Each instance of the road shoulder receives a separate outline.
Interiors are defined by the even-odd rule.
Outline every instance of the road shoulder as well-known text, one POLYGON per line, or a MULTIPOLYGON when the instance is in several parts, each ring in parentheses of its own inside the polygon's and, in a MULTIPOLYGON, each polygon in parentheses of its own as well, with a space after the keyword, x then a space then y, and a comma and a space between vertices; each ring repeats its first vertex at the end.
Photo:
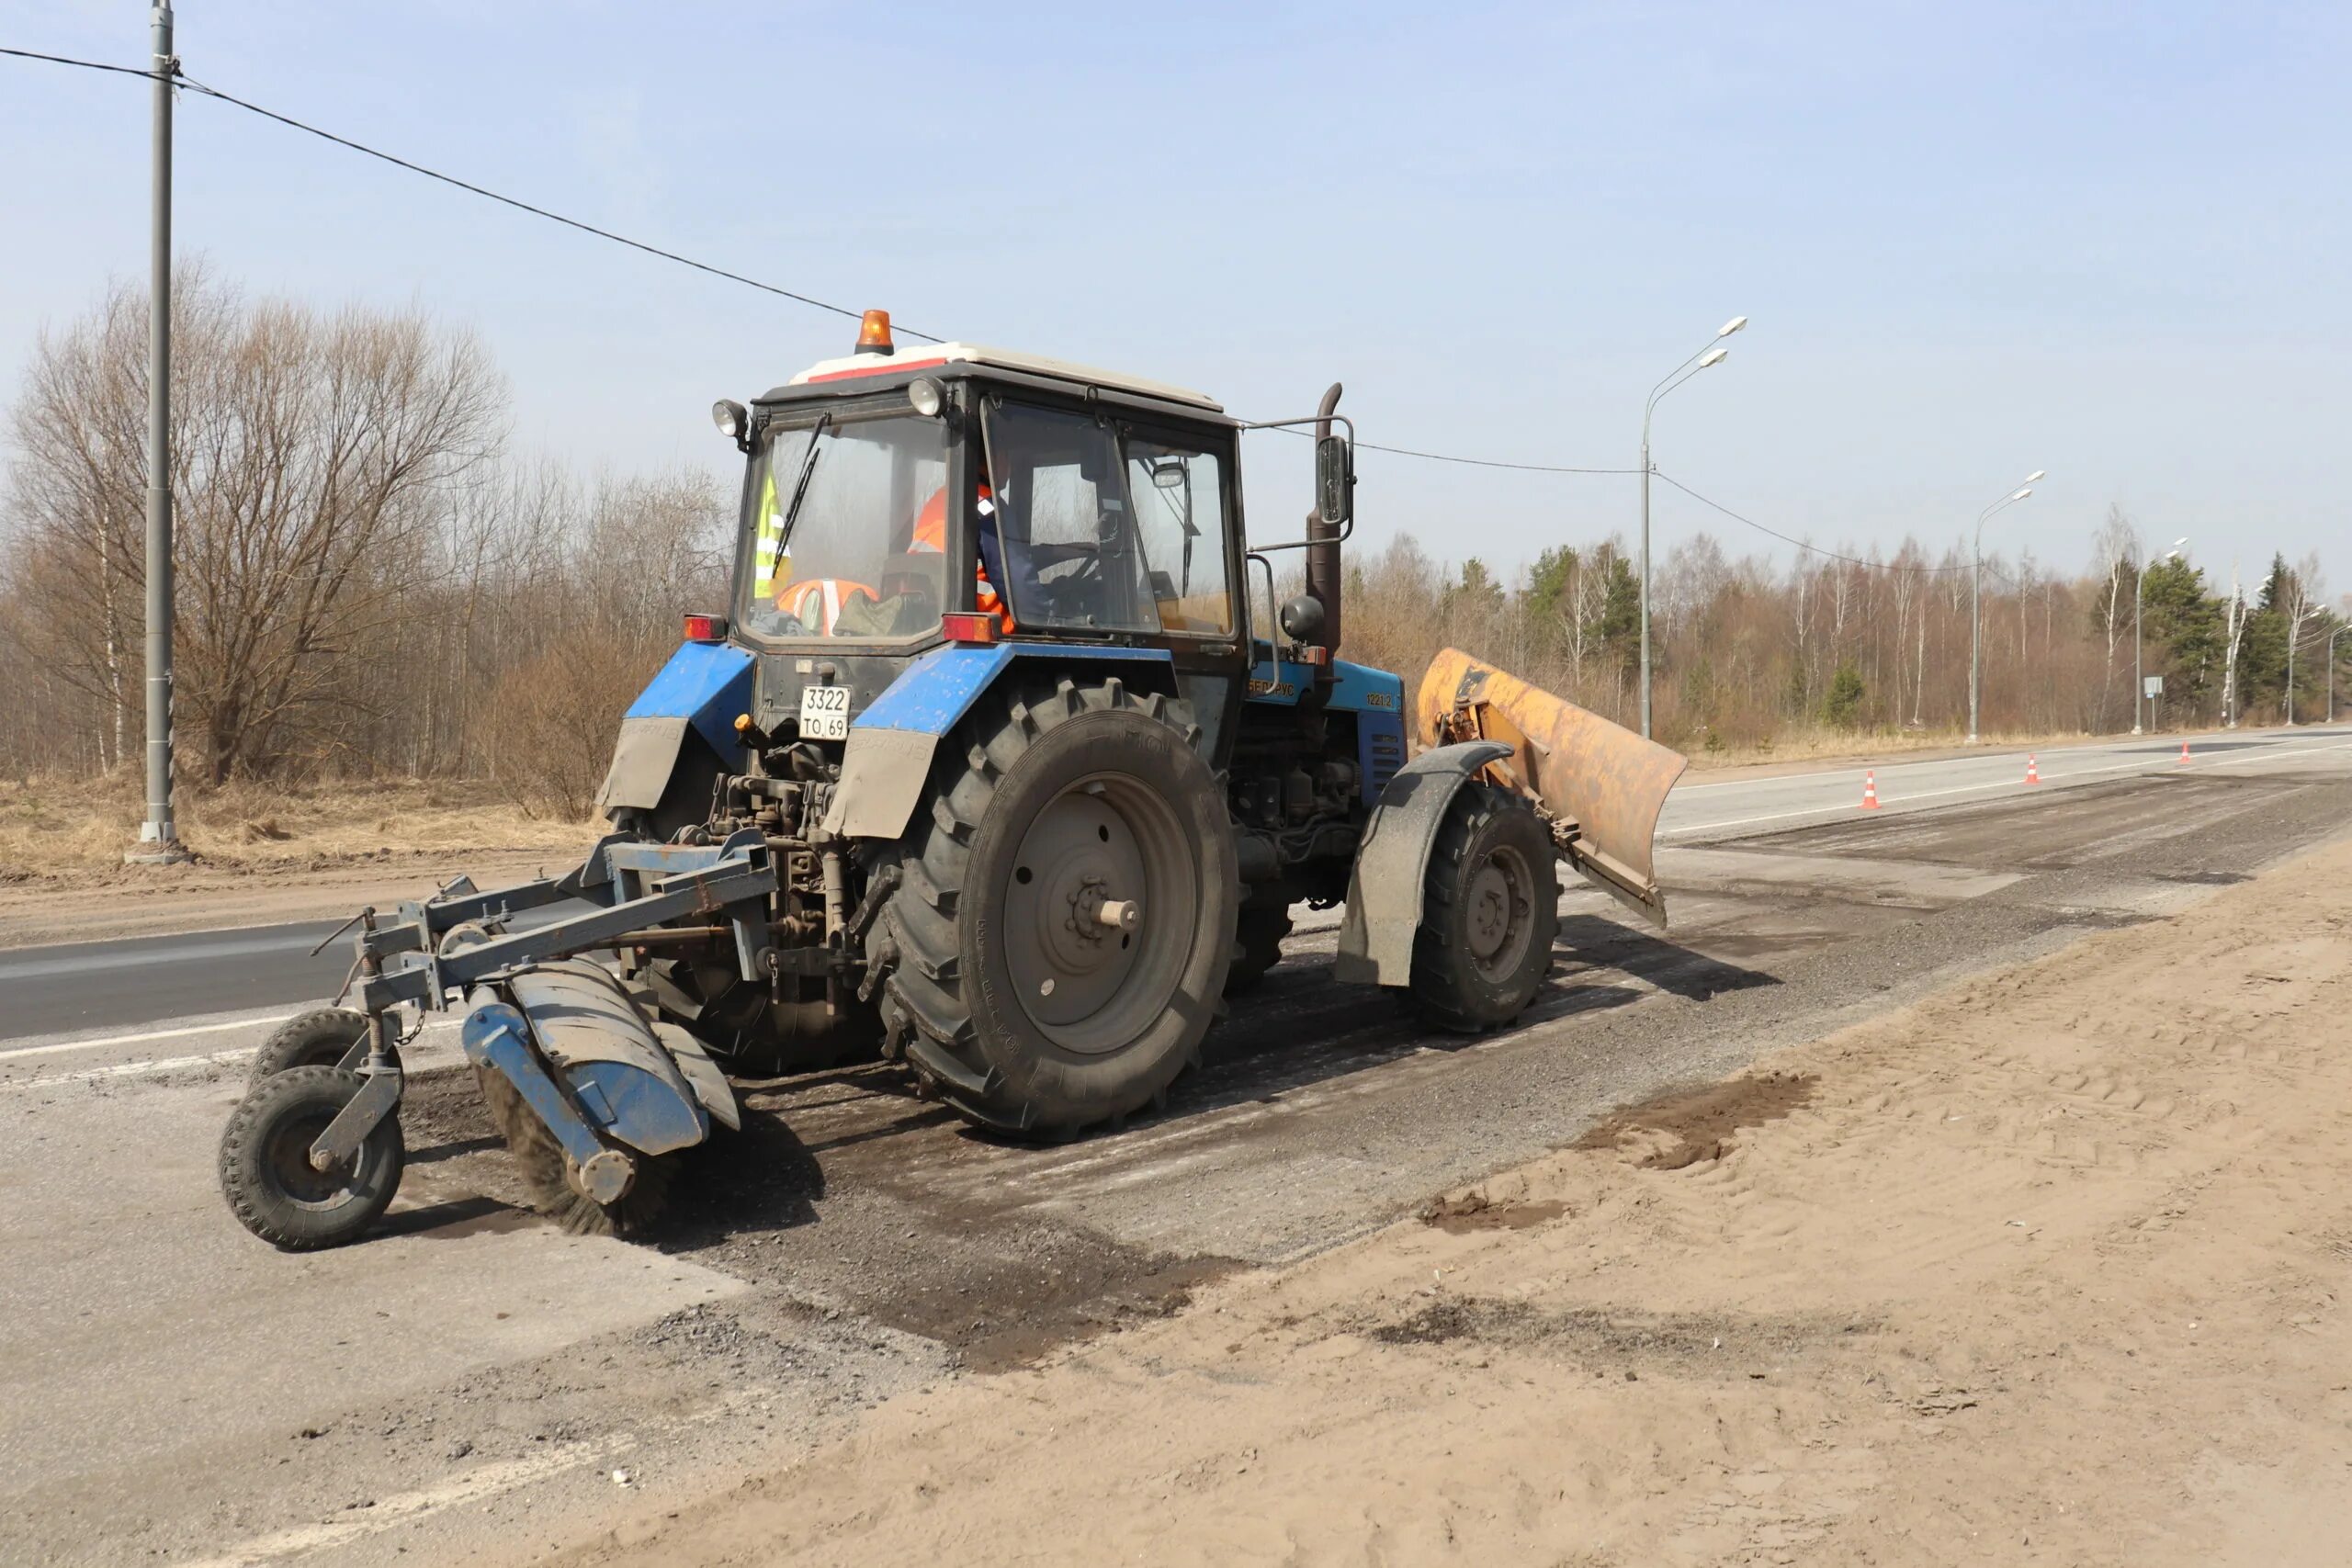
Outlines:
POLYGON ((1622 1111, 1569 1148, 1447 1198, 1429 1213, 1291 1269, 1255 1272, 1208 1291, 1180 1316, 1089 1345, 1034 1370, 958 1382, 878 1409, 854 1438, 694 1506, 664 1506, 560 1562, 868 1562, 944 1552, 988 1561, 1392 1561, 2335 1562, 2352 1490, 2341 1450, 2352 1328, 2339 1304, 2352 1269, 2352 1151, 2340 1136, 2352 1083, 2338 1021, 2352 1006, 2352 845, 2338 843, 2165 918, 2098 934, 2041 961, 1972 977, 1900 1010, 1766 1057, 1735 1080, 1622 1111))

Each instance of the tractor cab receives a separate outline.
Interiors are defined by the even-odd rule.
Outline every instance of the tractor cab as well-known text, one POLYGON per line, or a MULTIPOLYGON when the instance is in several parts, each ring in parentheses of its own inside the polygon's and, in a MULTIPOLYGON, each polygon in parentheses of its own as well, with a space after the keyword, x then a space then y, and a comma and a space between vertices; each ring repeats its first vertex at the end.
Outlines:
POLYGON ((1246 684, 1241 528, 1235 423, 1210 397, 1185 389, 1027 355, 958 343, 899 350, 883 311, 871 311, 854 354, 817 364, 750 404, 717 404, 713 415, 749 457, 729 641, 756 660, 753 715, 763 733, 837 741, 882 699, 910 662, 944 649, 1046 644, 1151 660, 1168 691, 1211 711, 1204 728, 1220 735, 1246 684))

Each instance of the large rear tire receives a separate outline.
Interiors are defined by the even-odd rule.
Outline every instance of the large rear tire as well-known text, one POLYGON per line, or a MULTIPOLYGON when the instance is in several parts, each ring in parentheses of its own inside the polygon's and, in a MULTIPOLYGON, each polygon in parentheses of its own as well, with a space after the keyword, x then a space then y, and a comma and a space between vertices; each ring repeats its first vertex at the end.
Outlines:
POLYGON ((1184 705, 1152 694, 1133 694, 1115 677, 1082 684, 1066 677, 986 698, 948 739, 900 855, 900 880, 884 917, 893 964, 885 989, 886 1023, 929 1089, 971 1122, 1001 1132, 1052 1140, 1125 1117, 1159 1100, 1197 1057, 1225 983, 1234 939, 1238 883, 1229 820, 1215 779, 1193 748, 1197 731, 1184 705))
POLYGON ((1559 922, 1556 853, 1548 830, 1531 807, 1505 791, 1475 781, 1465 784, 1453 798, 1436 835, 1424 875, 1423 919, 1416 936, 1409 995, 1414 1008, 1429 1023, 1453 1032, 1476 1032, 1510 1023, 1524 1010, 1550 968, 1559 922))

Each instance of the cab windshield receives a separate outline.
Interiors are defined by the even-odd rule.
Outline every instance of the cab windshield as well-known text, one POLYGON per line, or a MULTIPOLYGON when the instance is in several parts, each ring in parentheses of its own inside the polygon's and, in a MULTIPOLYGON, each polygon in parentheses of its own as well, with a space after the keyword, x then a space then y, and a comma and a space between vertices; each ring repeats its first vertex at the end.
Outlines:
POLYGON ((828 416, 790 428, 771 427, 756 455, 750 541, 752 556, 741 620, 752 634, 771 637, 898 638, 936 627, 946 599, 946 428, 941 420, 898 413, 855 417, 828 416))

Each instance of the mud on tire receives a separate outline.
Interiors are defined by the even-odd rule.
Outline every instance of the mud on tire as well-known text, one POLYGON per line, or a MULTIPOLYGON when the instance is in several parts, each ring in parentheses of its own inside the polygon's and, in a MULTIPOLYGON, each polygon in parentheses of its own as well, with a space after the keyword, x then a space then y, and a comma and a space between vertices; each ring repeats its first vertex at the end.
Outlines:
POLYGON ((240 1102, 224 1130, 219 1153, 219 1177, 232 1213, 253 1235, 282 1250, 305 1252, 356 1240, 382 1213, 398 1188, 404 1165, 404 1145, 397 1113, 386 1116, 371 1132, 348 1167, 322 1173, 310 1168, 307 1151, 364 1083, 360 1075, 333 1066, 293 1066, 262 1081, 240 1102))
POLYGON ((1549 832, 1532 808, 1500 789, 1473 781, 1460 788, 1439 828, 1424 875, 1422 920, 1415 940, 1409 996, 1412 1008, 1430 1024, 1453 1032, 1475 1032, 1510 1022, 1526 1008, 1549 970, 1558 928, 1556 854, 1549 832))
POLYGON ((1239 887, 1226 805, 1195 746, 1198 732, 1184 704, 1105 679, 1082 682, 1066 677, 989 694, 946 740, 898 858, 900 880, 885 912, 883 935, 891 961, 884 994, 886 1025, 926 1085, 969 1121, 1002 1132, 1050 1140, 1122 1118, 1159 1100, 1197 1056, 1227 976, 1239 887), (1139 923, 1126 931, 1089 918, 1110 904, 1139 900, 1139 923))

